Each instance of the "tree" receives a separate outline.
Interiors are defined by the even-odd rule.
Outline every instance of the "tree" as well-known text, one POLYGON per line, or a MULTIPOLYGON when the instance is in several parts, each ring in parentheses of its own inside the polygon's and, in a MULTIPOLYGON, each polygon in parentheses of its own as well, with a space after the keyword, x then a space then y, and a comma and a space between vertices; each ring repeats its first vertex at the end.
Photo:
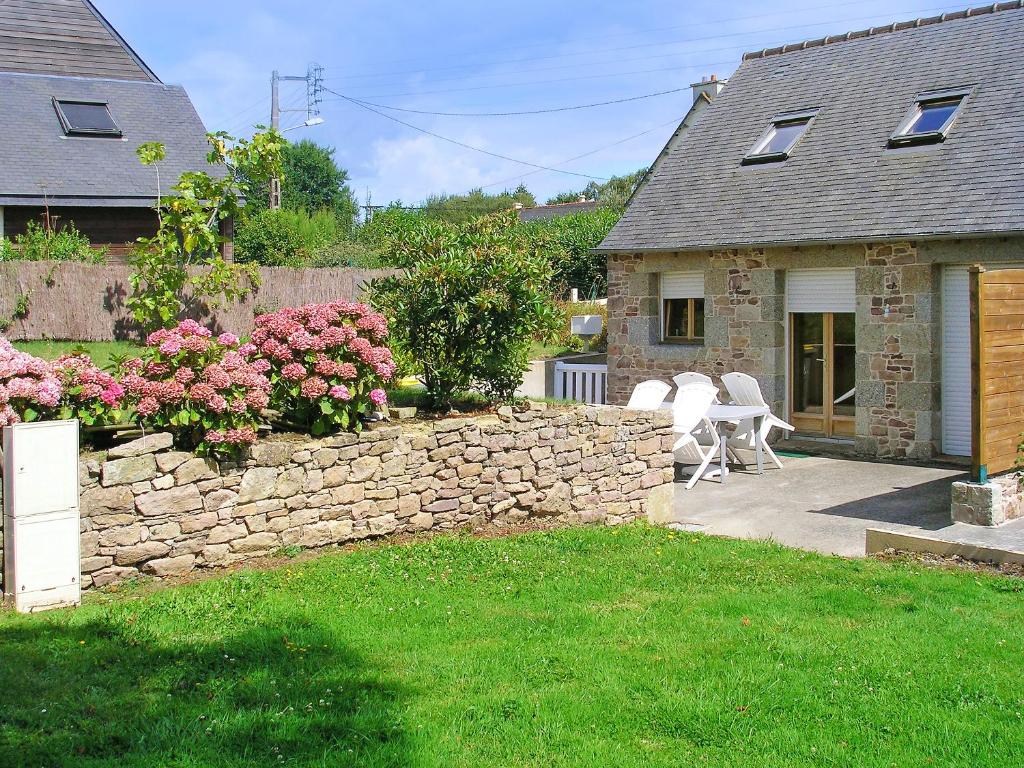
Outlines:
POLYGON ((141 162, 156 168, 158 229, 153 237, 141 238, 129 258, 133 271, 130 278, 133 289, 128 306, 136 321, 147 330, 175 325, 179 316, 205 302, 233 301, 247 294, 249 288, 258 283, 258 273, 254 266, 226 263, 218 251, 225 239, 220 233, 220 222, 240 215, 242 200, 249 190, 249 185, 268 184, 269 179, 280 172, 280 155, 283 141, 278 133, 255 133, 251 140, 236 140, 222 132, 208 135, 211 150, 206 158, 211 165, 224 167, 225 172, 213 174, 201 171, 184 172, 174 186, 172 195, 163 199, 159 185, 159 163, 166 157, 163 145, 155 141, 138 146, 137 154, 141 162))
POLYGON ((550 294, 551 264, 517 226, 518 220, 514 212, 502 212, 457 225, 425 219, 412 233, 402 252, 409 254, 409 265, 402 275, 373 280, 370 287, 371 303, 389 319, 392 346, 398 354, 411 356, 422 372, 429 397, 435 407, 448 408, 457 393, 473 387, 496 399, 511 399, 528 364, 528 350, 533 339, 550 337, 559 322, 550 294))
MULTIPOLYGON (((294 143, 285 143, 281 154, 282 182, 282 208, 293 210, 302 210, 311 215, 323 210, 331 211, 338 219, 345 233, 350 234, 353 230, 358 207, 353 192, 348 185, 349 177, 348 172, 337 164, 334 158, 335 148, 324 147, 307 139, 294 143)), ((250 185, 252 193, 247 202, 247 206, 254 214, 269 207, 267 185, 250 185)))
POLYGON ((624 208, 627 201, 647 172, 648 168, 641 168, 634 172, 621 176, 614 176, 604 183, 592 181, 579 192, 563 192, 549 199, 546 203, 551 204, 574 201, 581 198, 598 201, 600 206, 614 208, 624 208))
POLYGON ((607 260, 604 254, 596 254, 592 251, 599 245, 621 216, 621 208, 599 207, 594 210, 578 212, 567 216, 521 223, 520 226, 539 252, 543 254, 552 266, 554 284, 557 293, 567 296, 571 288, 577 288, 584 298, 604 298, 607 294, 607 260))
POLYGON ((527 207, 537 205, 536 197, 521 183, 514 191, 505 191, 498 194, 488 194, 478 187, 463 195, 434 195, 427 198, 423 207, 424 215, 429 218, 441 220, 451 223, 463 223, 478 217, 502 211, 513 209, 517 203, 527 207))

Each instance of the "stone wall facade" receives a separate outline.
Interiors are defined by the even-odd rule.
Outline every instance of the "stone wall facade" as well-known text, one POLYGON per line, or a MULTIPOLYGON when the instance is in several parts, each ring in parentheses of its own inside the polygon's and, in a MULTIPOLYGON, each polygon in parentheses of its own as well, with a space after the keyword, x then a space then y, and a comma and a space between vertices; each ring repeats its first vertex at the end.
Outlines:
POLYGON ((640 412, 605 406, 557 408, 534 402, 527 411, 503 408, 494 416, 400 423, 318 439, 284 435, 259 442, 243 464, 220 463, 173 450, 167 433, 151 435, 81 463, 81 544, 83 587, 100 586, 141 575, 183 576, 198 568, 222 566, 295 545, 310 548, 399 533, 521 523, 535 517, 563 524, 624 522, 643 515, 662 516, 671 509, 674 471, 670 412, 640 412))
POLYGON ((787 323, 785 287, 787 270, 813 268, 855 268, 856 316, 856 410, 855 445, 858 452, 875 457, 928 459, 941 451, 941 277, 943 264, 1001 263, 1024 260, 1024 240, 1018 237, 971 241, 893 242, 696 252, 612 254, 608 257, 609 289, 609 403, 623 404, 637 383, 652 378, 667 380, 681 371, 699 371, 715 378, 734 370, 756 377, 774 413, 787 414, 787 323), (662 271, 703 270, 705 278, 705 336, 702 345, 661 342, 659 281, 662 271))

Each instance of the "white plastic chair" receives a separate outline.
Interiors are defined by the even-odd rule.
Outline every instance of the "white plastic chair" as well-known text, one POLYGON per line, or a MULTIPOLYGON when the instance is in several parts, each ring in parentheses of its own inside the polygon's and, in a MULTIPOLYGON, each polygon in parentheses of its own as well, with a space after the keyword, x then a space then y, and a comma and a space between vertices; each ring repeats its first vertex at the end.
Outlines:
POLYGON ((710 377, 704 374, 692 371, 686 371, 674 376, 672 380, 677 387, 682 387, 694 383, 699 383, 714 386, 713 381, 710 377))
POLYGON ((713 425, 707 417, 708 410, 714 401, 718 390, 715 386, 701 383, 692 383, 678 388, 673 402, 674 430, 676 438, 673 448, 677 462, 684 465, 684 469, 692 473, 685 487, 691 490, 698 480, 705 476, 720 474, 720 468, 712 468, 711 464, 721 448, 721 440, 713 425), (702 436, 709 435, 710 445, 702 445, 702 441, 694 432, 699 429, 702 436))
POLYGON ((668 393, 672 389, 670 385, 660 380, 646 380, 636 385, 625 408, 636 410, 657 410, 664 401, 668 393))
MULTIPOLYGON (((756 380, 748 374, 733 372, 722 375, 722 380, 734 403, 740 405, 768 407, 756 380)), ((760 435, 763 449, 777 466, 781 469, 783 464, 768 444, 767 437, 772 428, 777 427, 785 431, 792 432, 796 428, 770 413, 762 421, 760 435)), ((741 420, 728 441, 728 445, 736 448, 753 449, 757 446, 753 419, 741 420)))

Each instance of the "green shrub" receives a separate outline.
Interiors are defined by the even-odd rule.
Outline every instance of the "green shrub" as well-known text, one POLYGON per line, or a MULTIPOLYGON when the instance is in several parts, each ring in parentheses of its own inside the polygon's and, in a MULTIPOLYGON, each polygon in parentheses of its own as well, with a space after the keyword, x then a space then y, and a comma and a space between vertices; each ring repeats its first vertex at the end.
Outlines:
POLYGON ((264 209, 244 219, 235 232, 235 259, 242 263, 254 263, 264 266, 284 266, 295 267, 304 266, 314 254, 343 238, 345 232, 332 212, 324 210, 309 215, 304 210, 264 209))
POLYGON ((550 297, 551 265, 518 230, 516 213, 499 213, 459 225, 423 221, 401 245, 410 263, 402 275, 374 280, 371 286, 371 301, 390 321, 392 347, 412 356, 421 370, 431 405, 447 409, 457 393, 474 387, 496 399, 510 399, 527 367, 530 340, 551 335, 557 327, 558 317, 550 297))
POLYGON ((559 295, 568 296, 570 288, 577 288, 583 298, 601 298, 607 296, 607 255, 593 252, 619 219, 621 212, 617 209, 603 207, 553 219, 529 222, 521 225, 528 237, 535 241, 537 247, 548 259, 553 267, 555 284, 559 295))
POLYGON ((316 268, 352 268, 375 269, 387 266, 381 252, 374 247, 361 242, 349 240, 340 240, 321 247, 310 255, 305 265, 316 268))
POLYGON ((91 247, 88 237, 79 232, 71 222, 59 229, 47 229, 29 219, 25 234, 16 235, 13 242, 5 238, 0 238, 0 261, 22 260, 27 261, 72 261, 98 264, 106 261, 107 248, 97 249, 91 247))

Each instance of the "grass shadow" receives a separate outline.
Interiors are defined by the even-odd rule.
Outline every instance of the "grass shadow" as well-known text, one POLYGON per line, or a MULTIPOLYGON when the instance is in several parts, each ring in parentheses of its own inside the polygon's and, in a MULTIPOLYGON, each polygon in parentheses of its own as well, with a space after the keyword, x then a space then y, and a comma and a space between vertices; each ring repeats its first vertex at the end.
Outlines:
POLYGON ((124 620, 106 619, 77 623, 28 621, 8 626, 3 632, 0 671, 0 766, 205 766, 408 765, 408 745, 395 710, 401 691, 362 663, 359 654, 322 629, 301 619, 288 619, 209 642, 210 632, 157 636, 137 629, 130 615, 124 620))

